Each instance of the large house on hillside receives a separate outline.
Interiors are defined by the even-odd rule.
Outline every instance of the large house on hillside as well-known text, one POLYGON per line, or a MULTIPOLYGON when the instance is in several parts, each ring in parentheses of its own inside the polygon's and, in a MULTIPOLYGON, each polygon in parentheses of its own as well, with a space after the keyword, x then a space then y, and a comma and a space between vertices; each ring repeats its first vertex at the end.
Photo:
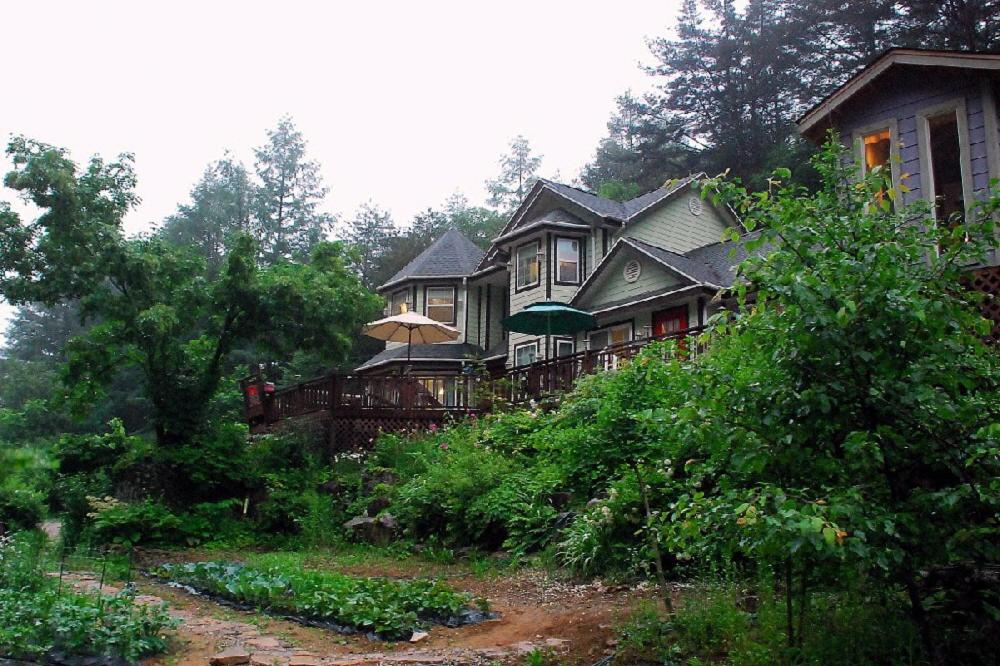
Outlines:
MULTIPOLYGON (((714 308, 713 297, 733 283, 733 267, 742 255, 720 240, 726 227, 740 227, 731 212, 700 197, 690 176, 628 201, 616 202, 564 184, 540 179, 485 252, 458 232, 449 231, 377 290, 387 298, 387 313, 399 312, 403 306, 457 327, 463 334, 456 343, 414 346, 411 367, 421 373, 454 373, 475 360, 497 370, 701 326, 714 308), (504 331, 501 320, 540 300, 564 302, 596 314, 600 328, 570 337, 542 337, 504 331)), ((935 212, 941 219, 968 208, 1000 174, 1000 135, 997 98, 1000 79, 1000 55, 897 49, 885 53, 805 114, 797 123, 804 136, 821 143, 831 128, 838 131, 864 169, 887 165, 896 180, 907 184, 906 203, 920 198, 936 202, 935 212)), ((406 361, 405 345, 389 342, 386 349, 356 369, 361 374, 394 372, 406 361)), ((981 289, 1000 291, 1000 250, 996 250, 976 275, 981 289)), ((1000 323, 1000 303, 987 312, 1000 323)))
MULTIPOLYGON (((345 445, 364 445, 381 430, 417 427, 442 420, 443 414, 488 409, 475 395, 479 377, 466 371, 474 364, 484 364, 492 376, 509 379, 508 399, 521 401, 570 387, 576 378, 632 355, 647 340, 696 330, 721 304, 718 295, 733 285, 735 264, 742 258, 741 244, 720 241, 728 228, 742 229, 730 211, 700 197, 692 175, 626 202, 613 201, 567 185, 539 180, 486 251, 455 231, 449 231, 379 288, 390 314, 407 308, 456 327, 462 335, 453 343, 413 346, 408 375, 398 376, 407 359, 407 347, 395 342, 356 369, 356 377, 330 375, 269 394, 260 377, 244 380, 248 420, 258 429, 292 416, 324 411, 330 417, 331 437, 345 445), (566 302, 595 314, 598 327, 572 336, 548 337, 507 332, 502 323, 505 317, 544 300, 566 302)), ((897 49, 886 52, 810 110, 797 123, 803 135, 818 143, 836 129, 862 169, 888 166, 894 179, 908 186, 903 202, 932 201, 937 220, 952 222, 985 194, 992 180, 1000 179, 1000 55, 897 49)), ((982 310, 994 321, 993 340, 1000 341, 1000 242, 982 264, 969 267, 969 284, 988 294, 982 310)))
MULTIPOLYGON (((412 370, 419 374, 454 373, 476 360, 496 372, 546 359, 685 330, 702 325, 716 305, 711 302, 720 289, 731 286, 736 258, 720 240, 726 228, 740 224, 728 210, 702 198, 693 186, 694 175, 628 201, 617 202, 550 180, 539 180, 485 252, 455 230, 446 233, 377 290, 386 297, 387 313, 399 313, 403 307, 459 328, 463 335, 454 343, 413 346, 409 362, 412 370), (600 327, 573 336, 549 337, 506 332, 501 323, 506 316, 540 301, 561 301, 595 314, 600 327)), ((356 369, 359 374, 396 372, 408 360, 405 344, 388 342, 386 349, 356 369)))

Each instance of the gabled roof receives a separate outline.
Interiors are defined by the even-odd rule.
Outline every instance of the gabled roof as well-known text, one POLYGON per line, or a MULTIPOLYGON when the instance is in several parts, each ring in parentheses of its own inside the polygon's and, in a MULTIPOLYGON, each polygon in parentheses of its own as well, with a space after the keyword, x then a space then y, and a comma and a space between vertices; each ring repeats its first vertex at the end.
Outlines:
POLYGON ((410 279, 445 278, 458 278, 469 275, 475 271, 484 255, 484 251, 457 230, 450 229, 399 271, 378 289, 383 290, 397 283, 410 279))
POLYGON ((689 255, 685 255, 673 252, 631 237, 627 237, 623 240, 665 267, 687 278, 693 282, 713 287, 720 287, 724 286, 720 275, 714 268, 703 261, 693 258, 689 255))
POLYGON ((659 188, 624 202, 620 202, 605 198, 578 188, 545 179, 538 179, 493 243, 486 257, 492 256, 496 242, 514 236, 513 232, 521 224, 537 198, 544 192, 549 192, 574 205, 612 224, 625 225, 654 206, 666 200, 699 178, 704 177, 704 173, 696 173, 683 178, 669 181, 659 188))
POLYGON ((954 68, 978 70, 1000 70, 1000 54, 953 51, 944 51, 896 48, 888 50, 870 63, 798 119, 797 124, 800 132, 805 135, 811 135, 834 112, 855 95, 895 66, 916 66, 954 68))
POLYGON ((701 287, 718 290, 730 288, 735 282, 735 267, 748 256, 742 241, 753 237, 748 234, 739 241, 722 241, 698 248, 682 254, 665 249, 633 237, 621 237, 582 284, 570 302, 574 305, 578 305, 589 288, 599 280, 616 255, 626 248, 630 248, 653 261, 682 279, 682 287, 701 287))
MULTIPOLYGON (((413 345, 409 352, 409 358, 411 362, 426 361, 457 362, 478 358, 483 354, 482 348, 471 343, 443 344, 433 344, 413 345)), ((395 362, 407 362, 408 350, 406 344, 389 349, 383 350, 357 367, 355 371, 369 370, 375 367, 395 362)))

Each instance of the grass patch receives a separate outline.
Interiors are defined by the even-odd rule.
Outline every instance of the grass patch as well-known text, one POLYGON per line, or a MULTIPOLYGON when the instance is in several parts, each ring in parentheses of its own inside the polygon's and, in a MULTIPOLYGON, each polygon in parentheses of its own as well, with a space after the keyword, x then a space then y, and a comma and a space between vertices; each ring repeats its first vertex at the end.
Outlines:
POLYGON ((701 586, 686 594, 683 601, 673 614, 666 615, 652 602, 642 603, 619 628, 619 647, 615 663, 681 665, 725 664, 735 666, 770 666, 778 663, 832 666, 866 664, 913 666, 924 664, 915 632, 899 610, 860 596, 845 594, 815 594, 808 612, 807 629, 800 644, 788 647, 785 629, 785 606, 764 586, 756 595, 728 583, 701 586))
MULTIPOLYGON (((341 574, 306 570, 297 565, 295 554, 257 555, 258 564, 245 565, 228 562, 205 562, 160 565, 152 570, 152 575, 191 587, 199 592, 257 609, 329 626, 340 630, 368 632, 390 641, 407 638, 424 623, 464 624, 479 618, 469 606, 472 602, 471 596, 454 592, 442 582, 422 579, 403 581, 349 576, 341 574)), ((480 612, 487 610, 484 600, 478 604, 480 612)))

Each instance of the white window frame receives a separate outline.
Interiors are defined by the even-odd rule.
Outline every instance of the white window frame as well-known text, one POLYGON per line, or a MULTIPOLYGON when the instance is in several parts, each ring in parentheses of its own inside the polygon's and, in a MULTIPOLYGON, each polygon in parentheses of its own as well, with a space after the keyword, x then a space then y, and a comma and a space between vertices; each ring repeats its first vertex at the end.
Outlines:
POLYGON ((406 304, 408 310, 412 310, 412 306, 409 302, 409 297, 410 289, 402 289, 394 292, 390 295, 389 306, 389 316, 399 314, 402 310, 397 310, 396 306, 397 302, 397 296, 402 295, 402 300, 397 304, 401 305, 406 304))
POLYGON ((537 361, 538 359, 539 342, 537 339, 532 341, 515 344, 513 352, 514 367, 523 367, 537 361), (518 357, 520 350, 528 348, 534 348, 534 356, 533 360, 527 363, 518 363, 518 357))
POLYGON ((603 349, 614 344, 622 344, 611 342, 613 330, 625 328, 628 330, 628 336, 626 342, 634 341, 634 331, 631 323, 625 323, 609 326, 592 331, 588 335, 588 349, 594 350, 593 343, 593 337, 598 334, 607 333, 608 345, 599 349, 603 349))
POLYGON ((564 356, 572 356, 576 350, 576 346, 575 339, 566 337, 554 338, 554 357, 557 358, 564 356), (569 345, 569 352, 565 354, 560 353, 560 345, 569 345))
POLYGON ((859 167, 859 175, 863 178, 867 171, 864 152, 864 138, 873 134, 888 130, 890 139, 890 161, 889 159, 891 183, 901 201, 902 195, 900 191, 901 177, 901 162, 898 123, 894 117, 886 120, 864 126, 855 130, 852 135, 852 142, 854 146, 854 155, 859 167))
POLYGON ((524 291, 536 287, 540 284, 542 272, 541 259, 541 240, 535 240, 516 247, 514 254, 515 274, 515 292, 524 291), (520 256, 523 250, 534 247, 534 252, 531 256, 537 265, 536 276, 535 280, 530 283, 521 284, 520 280, 521 270, 520 256))
POLYGON ((424 290, 424 315, 441 323, 452 325, 456 324, 457 308, 457 287, 446 285, 436 285, 434 286, 426 286, 424 290), (430 305, 431 293, 433 290, 448 291, 451 293, 451 316, 450 320, 443 320, 432 317, 430 313, 430 308, 443 308, 447 306, 443 305, 430 305))
POLYGON ((936 199, 930 142, 930 119, 950 113, 955 113, 959 142, 959 156, 963 198, 966 215, 974 204, 972 169, 967 110, 964 96, 918 110, 916 114, 918 147, 920 163, 921 197, 930 203, 932 219, 937 223, 936 199))
POLYGON ((583 243, 579 238, 567 236, 555 236, 555 283, 563 285, 579 285, 581 281, 583 248, 583 243), (563 241, 576 244, 575 277, 571 280, 564 280, 560 273, 561 269, 560 244, 563 241))

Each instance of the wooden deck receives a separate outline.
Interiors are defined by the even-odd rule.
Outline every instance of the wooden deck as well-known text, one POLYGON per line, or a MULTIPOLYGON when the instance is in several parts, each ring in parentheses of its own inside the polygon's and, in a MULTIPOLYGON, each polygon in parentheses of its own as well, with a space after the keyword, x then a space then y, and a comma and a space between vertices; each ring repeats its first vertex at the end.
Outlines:
MULTIPOLYGON (((500 376, 477 374, 418 374, 365 376, 333 374, 275 390, 258 376, 240 380, 247 419, 253 433, 266 432, 287 421, 307 416, 332 422, 331 437, 340 441, 337 448, 361 446, 383 431, 414 430, 441 423, 448 418, 488 412, 498 402, 521 404, 570 390, 580 377, 597 372, 615 369, 624 361, 633 357, 650 342, 669 339, 685 339, 702 333, 703 327, 693 327, 680 332, 550 359, 510 369, 500 376)), ((699 348, 695 340, 687 340, 681 344, 690 352, 699 348)))

